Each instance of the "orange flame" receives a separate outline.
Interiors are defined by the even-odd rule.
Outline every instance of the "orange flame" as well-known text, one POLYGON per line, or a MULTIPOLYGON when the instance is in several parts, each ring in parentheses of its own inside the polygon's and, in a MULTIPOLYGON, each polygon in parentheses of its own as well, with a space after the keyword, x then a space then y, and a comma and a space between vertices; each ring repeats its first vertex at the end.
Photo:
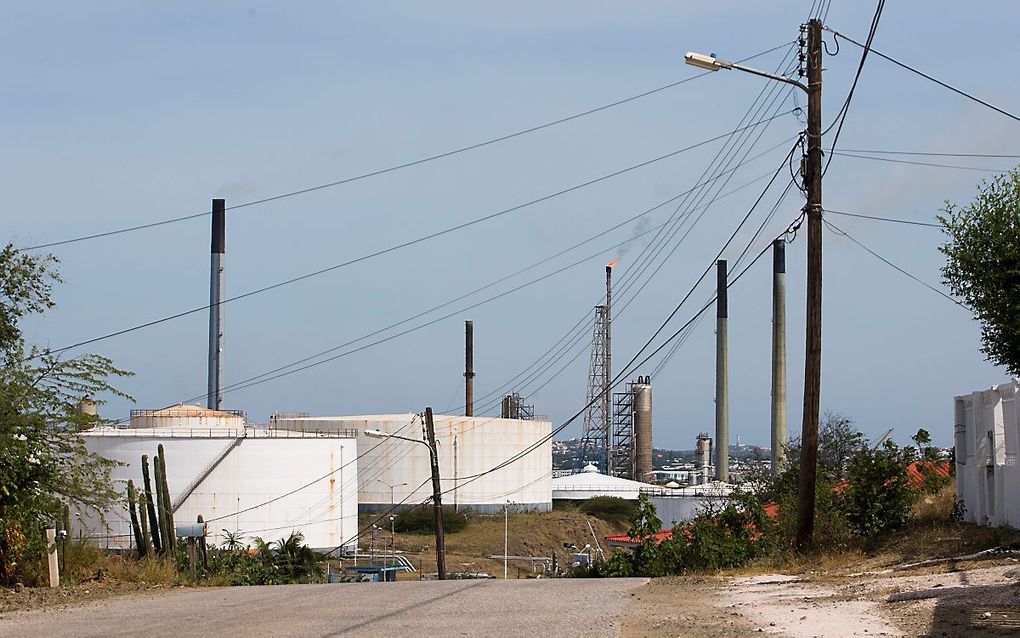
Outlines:
POLYGON ((617 265, 618 264, 618 260, 613 260, 607 264, 607 267, 613 267, 617 265))

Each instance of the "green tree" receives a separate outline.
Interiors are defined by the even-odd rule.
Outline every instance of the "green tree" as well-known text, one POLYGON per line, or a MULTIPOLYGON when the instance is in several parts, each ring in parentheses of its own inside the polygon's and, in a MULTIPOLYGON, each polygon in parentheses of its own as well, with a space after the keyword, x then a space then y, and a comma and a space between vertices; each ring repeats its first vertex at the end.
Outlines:
POLYGON ((981 325, 982 351, 991 362, 1005 366, 1013 376, 1020 375, 1020 240, 1020 167, 980 184, 976 198, 964 207, 947 202, 939 219, 949 239, 939 249, 948 259, 942 270, 943 281, 975 314, 981 325))
POLYGON ((66 504, 105 509, 120 497, 109 481, 111 462, 87 450, 80 433, 103 422, 97 416, 81 413, 77 408, 80 399, 108 394, 130 398, 107 383, 109 377, 129 374, 116 368, 109 359, 91 353, 71 358, 26 344, 20 323, 25 318, 53 308, 52 285, 60 280, 53 256, 22 253, 8 244, 0 253, 0 445, 0 585, 23 577, 27 559, 41 556, 44 541, 42 531, 66 504))

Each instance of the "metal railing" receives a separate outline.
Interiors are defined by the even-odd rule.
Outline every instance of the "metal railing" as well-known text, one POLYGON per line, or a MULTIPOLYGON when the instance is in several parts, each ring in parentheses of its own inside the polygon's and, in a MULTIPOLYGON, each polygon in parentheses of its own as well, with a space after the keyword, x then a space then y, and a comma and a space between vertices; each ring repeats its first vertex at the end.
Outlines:
POLYGON ((349 428, 339 430, 258 428, 251 427, 237 428, 104 428, 90 430, 84 434, 91 436, 136 437, 159 438, 163 437, 176 438, 329 438, 356 438, 358 430, 349 428))

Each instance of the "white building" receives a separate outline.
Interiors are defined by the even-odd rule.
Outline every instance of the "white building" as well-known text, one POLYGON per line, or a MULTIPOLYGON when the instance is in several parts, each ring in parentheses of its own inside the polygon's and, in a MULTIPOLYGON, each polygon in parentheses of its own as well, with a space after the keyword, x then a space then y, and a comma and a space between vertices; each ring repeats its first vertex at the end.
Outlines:
MULTIPOLYGON (((246 426, 240 414, 184 405, 164 410, 133 412, 130 428, 98 428, 83 434, 88 450, 123 464, 112 470, 115 487, 125 492, 128 478, 142 490, 141 456, 147 454, 154 481, 153 460, 161 443, 164 447, 168 487, 175 510, 174 523, 194 523, 200 514, 208 523, 209 541, 218 544, 223 540, 223 530, 243 532, 247 540, 256 535, 271 540, 289 535, 292 530, 301 532, 310 546, 319 549, 332 549, 357 536, 357 489, 358 473, 357 442, 352 431, 325 432, 273 430, 246 426)), ((103 546, 127 548, 133 545, 127 507, 121 506, 105 513, 83 511, 77 528, 103 546)))
POLYGON ((616 497, 628 500, 637 500, 642 490, 656 487, 645 483, 599 473, 598 469, 594 465, 588 464, 581 472, 559 477, 552 480, 552 500, 575 501, 585 500, 599 496, 607 496, 616 497))
POLYGON ((1020 467, 1017 463, 1020 446, 1020 420, 1016 400, 1018 385, 1016 380, 955 398, 955 444, 957 496, 965 506, 964 520, 985 525, 1007 525, 1020 528, 1020 467))
MULTIPOLYGON (((434 415, 444 505, 482 512, 500 512, 509 500, 517 510, 551 510, 552 459, 549 421, 434 415)), ((358 492, 359 506, 363 512, 384 511, 397 504, 414 505, 427 501, 432 495, 429 449, 423 442, 422 419, 417 413, 361 416, 275 416, 270 426, 282 430, 357 431, 359 455, 358 492), (370 438, 363 433, 367 430, 376 430, 402 438, 370 438)))

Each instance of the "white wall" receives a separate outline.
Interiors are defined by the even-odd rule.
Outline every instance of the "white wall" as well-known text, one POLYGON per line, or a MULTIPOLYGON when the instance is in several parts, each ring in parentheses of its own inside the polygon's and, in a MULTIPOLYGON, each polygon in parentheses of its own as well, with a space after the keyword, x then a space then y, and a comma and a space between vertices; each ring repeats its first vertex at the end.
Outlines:
MULTIPOLYGON (((242 432, 246 435, 223 459, 185 501, 174 515, 175 523, 194 522, 200 513, 207 521, 222 516, 226 518, 208 523, 210 542, 222 543, 224 530, 241 530, 247 539, 257 535, 271 541, 286 536, 293 530, 302 531, 309 545, 315 548, 334 548, 357 534, 357 443, 351 438, 303 436, 293 433, 288 436, 268 436, 266 432, 249 428, 241 431, 228 430, 191 438, 189 432, 165 429, 98 431, 84 435, 88 449, 125 464, 113 470, 114 485, 125 494, 128 478, 141 490, 141 455, 149 455, 150 470, 160 442, 164 445, 168 481, 172 500, 183 491, 242 432), (240 514, 236 512, 280 496, 292 490, 298 491, 275 502, 240 514)), ((102 516, 93 511, 83 512, 82 529, 104 546, 124 548, 131 544, 131 527, 126 507, 120 507, 102 516)))
POLYGON ((1018 386, 1016 380, 991 388, 956 397, 954 406, 956 427, 955 438, 957 486, 957 498, 962 500, 966 509, 964 517, 969 522, 991 525, 1007 525, 1020 528, 1020 467, 1017 462, 1020 445, 1020 422, 1016 402, 1018 386))
MULTIPOLYGON (((435 415, 434 419, 439 453, 440 473, 444 505, 472 508, 477 511, 498 511, 509 500, 524 509, 551 510, 552 451, 550 437, 551 422, 478 417, 435 415), (535 443, 537 448, 516 462, 477 479, 472 478, 530 448, 535 443)), ((376 511, 389 508, 391 502, 413 504, 423 502, 432 495, 428 448, 422 444, 404 440, 368 438, 363 433, 368 428, 417 440, 423 438, 421 418, 413 414, 368 416, 291 418, 274 420, 274 425, 279 428, 329 431, 356 429, 361 457, 359 461, 359 504, 363 511, 376 511)))

